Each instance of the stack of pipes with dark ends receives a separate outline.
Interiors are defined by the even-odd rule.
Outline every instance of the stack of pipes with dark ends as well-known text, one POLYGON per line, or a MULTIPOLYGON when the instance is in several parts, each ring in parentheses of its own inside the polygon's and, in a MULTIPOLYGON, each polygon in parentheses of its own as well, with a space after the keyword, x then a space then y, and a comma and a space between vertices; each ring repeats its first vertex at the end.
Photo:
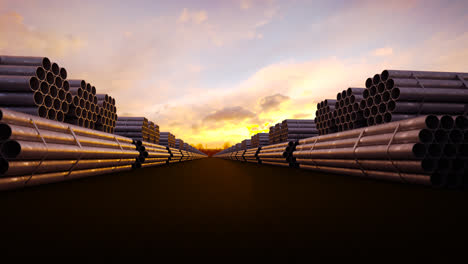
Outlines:
MULTIPOLYGON (((468 185, 468 96, 464 96, 468 89, 468 73, 386 70, 366 80, 366 88, 350 88, 337 94, 337 100, 325 100, 319 103, 315 122, 320 135, 245 150, 243 154, 244 160, 239 159, 238 149, 231 147, 213 156, 222 158, 252 162, 306 169, 329 173, 339 174, 408 183, 428 185, 438 188, 466 189, 468 185)), ((270 143, 276 139, 276 126, 270 128, 270 143)))
POLYGON ((143 141, 156 144, 159 143, 159 126, 150 121, 145 117, 137 117, 119 116, 117 120, 115 130, 115 134, 131 138, 137 140, 143 141))
POLYGON ((67 72, 65 68, 61 68, 57 63, 51 61, 46 57, 5 56, 0 54, 0 107, 45 118, 62 122, 67 114, 72 103, 72 97, 69 90, 69 82, 66 80, 67 76, 67 72))

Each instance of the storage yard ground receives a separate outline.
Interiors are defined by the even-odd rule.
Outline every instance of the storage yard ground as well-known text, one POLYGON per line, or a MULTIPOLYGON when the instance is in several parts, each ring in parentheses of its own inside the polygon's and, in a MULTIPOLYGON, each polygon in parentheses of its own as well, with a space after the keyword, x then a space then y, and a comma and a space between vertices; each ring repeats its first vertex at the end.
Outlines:
POLYGON ((262 254, 295 256, 299 253, 307 253, 311 259, 329 255, 354 255, 382 252, 384 256, 404 253, 421 254, 425 256, 463 255, 466 247, 465 241, 468 233, 467 193, 453 190, 440 190, 419 186, 376 181, 351 177, 322 174, 304 170, 245 163, 214 158, 209 158, 188 162, 35 187, 0 193, 1 225, 0 238, 2 256, 16 254, 25 255, 100 254, 117 255, 173 254, 177 255, 262 254))

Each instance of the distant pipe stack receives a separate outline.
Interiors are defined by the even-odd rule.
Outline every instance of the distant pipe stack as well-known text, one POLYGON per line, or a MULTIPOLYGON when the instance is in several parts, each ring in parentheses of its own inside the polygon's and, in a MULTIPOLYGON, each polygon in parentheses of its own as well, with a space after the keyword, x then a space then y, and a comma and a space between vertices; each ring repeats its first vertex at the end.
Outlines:
POLYGON ((251 148, 251 141, 250 139, 246 139, 242 141, 241 144, 241 149, 244 150, 251 148))
POLYGON ((156 130, 156 125, 144 117, 130 117, 120 116, 117 120, 114 132, 115 134, 132 138, 133 139, 156 144, 156 138, 159 137, 159 133, 156 130))
POLYGON ((175 144, 175 148, 176 148, 180 150, 181 150, 185 149, 184 142, 182 139, 176 139, 175 144))
POLYGON ((160 132, 159 144, 165 146, 173 148, 175 148, 175 137, 172 133, 168 132, 160 132))
POLYGON ((322 101, 317 104, 316 116, 315 121, 319 135, 324 135, 332 133, 337 132, 336 120, 335 119, 333 115, 337 100, 327 99, 323 101, 322 101))
MULTIPOLYGON (((89 83, 84 80, 69 80, 70 87, 70 91, 73 97, 71 106, 70 106, 64 122, 77 125, 87 128, 95 129, 99 114, 101 112, 96 95, 96 88, 89 83)), ((97 129, 104 132, 112 133, 111 129, 105 130, 97 129)))
POLYGON ((282 143, 270 145, 262 147, 257 155, 259 159, 259 163, 264 164, 276 165, 281 166, 290 166, 290 164, 284 156, 284 152, 286 152, 286 148, 289 146, 289 142, 284 142, 286 143, 282 143))
POLYGON ((280 142, 297 141, 301 139, 316 136, 318 135, 318 130, 316 129, 315 120, 287 119, 281 122, 280 142))
POLYGON ((259 147, 268 145, 269 144, 268 140, 269 141, 268 133, 257 133, 251 137, 251 145, 253 148, 257 148, 259 147))
POLYGON ((246 162, 257 163, 259 163, 258 154, 261 148, 262 147, 254 147, 256 148, 251 148, 246 150, 244 153, 243 157, 246 162))
POLYGON ((381 74, 377 74, 373 77, 366 80, 366 91, 362 94, 367 103, 365 108, 363 104, 361 108, 364 112, 368 125, 381 124, 411 118, 422 115, 433 114, 466 115, 468 111, 466 105, 468 101, 468 73, 444 72, 412 71, 394 70, 384 70, 381 74))
POLYGON ((69 84, 67 80, 67 72, 65 68, 61 68, 57 63, 53 63, 46 57, 5 56, 0 55, 0 107, 11 110, 46 118, 52 120, 63 121, 72 99, 69 93, 69 84))
POLYGON ((335 104, 335 109, 333 112, 333 117, 335 120, 338 132, 345 131, 353 129, 368 126, 362 109, 361 108, 361 104, 365 104, 366 102, 363 97, 363 92, 367 89, 363 88, 359 88, 351 87, 337 94, 337 100, 335 104))
POLYGON ((98 117, 96 123, 96 129, 102 131, 106 131, 110 133, 114 133, 115 128, 117 124, 118 117, 117 116, 117 110, 114 98, 113 98, 107 94, 96 94, 98 108, 97 106, 98 117))

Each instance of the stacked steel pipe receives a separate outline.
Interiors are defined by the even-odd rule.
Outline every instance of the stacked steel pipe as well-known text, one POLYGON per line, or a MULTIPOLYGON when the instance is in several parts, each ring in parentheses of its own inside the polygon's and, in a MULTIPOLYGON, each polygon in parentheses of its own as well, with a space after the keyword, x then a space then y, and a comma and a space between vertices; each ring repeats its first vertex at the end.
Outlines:
POLYGON ((96 94, 97 99, 98 111, 98 117, 96 123, 96 129, 102 131, 106 131, 110 133, 113 133, 116 126, 117 118, 118 120, 116 108, 115 99, 107 94, 96 94))
POLYGON ((175 136, 169 132, 160 132, 159 144, 165 146, 175 148, 175 136))
POLYGON ((128 137, 137 140, 148 142, 150 142, 150 129, 148 128, 149 124, 148 119, 144 117, 125 117, 121 116, 123 117, 118 117, 115 128, 114 133, 118 135, 128 137))
POLYGON ((166 147, 156 144, 139 140, 132 140, 137 147, 140 152, 140 157, 136 158, 135 162, 133 166, 134 168, 149 167, 163 165, 168 163, 171 155, 166 147))
POLYGON ((324 135, 332 133, 337 132, 337 130, 336 121, 333 115, 333 113, 335 109, 336 104, 336 100, 329 99, 325 99, 327 100, 322 101, 317 104, 316 116, 315 121, 319 135, 324 135))
POLYGON ((281 127, 280 138, 280 142, 284 142, 295 141, 305 138, 313 137, 318 135, 318 132, 316 128, 315 120, 287 119, 282 122, 281 127))
POLYGON ((246 150, 244 153, 243 157, 246 162, 257 163, 259 163, 258 154, 261 148, 262 147, 254 147, 256 148, 251 148, 246 150))
POLYGON ((176 139, 175 148, 182 150, 186 148, 183 147, 185 147, 184 142, 182 139, 176 139))
POLYGON ((10 189, 52 182, 57 182, 72 179, 132 169, 131 165, 140 154, 132 143, 131 139, 47 119, 5 109, 0 107, 0 139, 1 143, 0 174, 0 189, 10 189))
POLYGON ((286 159, 284 156, 284 152, 286 152, 286 148, 289 146, 289 142, 285 142, 283 143, 275 144, 262 147, 257 156, 258 156, 259 160, 259 163, 264 164, 276 165, 281 166, 290 166, 290 163, 286 159))
POLYGON ((333 115, 338 131, 345 131, 366 126, 368 126, 365 117, 364 119, 363 111, 361 108, 361 104, 365 104, 367 102, 363 98, 363 92, 367 89, 363 88, 359 88, 351 87, 337 94, 337 101, 335 104, 335 110, 333 111, 333 115))
POLYGON ((242 141, 241 144, 241 149, 244 150, 251 148, 251 141, 250 139, 246 139, 242 141))
MULTIPOLYGON (((70 87, 70 91, 73 97, 72 103, 66 116, 65 121, 67 123, 78 125, 87 128, 95 129, 98 118, 102 111, 98 103, 98 99, 96 96, 96 88, 89 83, 84 80, 69 80, 70 87)), ((98 130, 105 132, 112 133, 111 129, 102 129, 98 128, 98 130)))
POLYGON ((255 148, 258 147, 265 146, 269 144, 269 140, 268 133, 257 133, 251 137, 251 146, 255 148))
POLYGON ((61 68, 57 63, 52 63, 48 58, 43 57, 6 56, 0 55, 0 107, 11 110, 46 118, 52 120, 63 121, 69 107, 72 102, 72 98, 69 92, 69 84, 67 80, 67 72, 65 68, 61 68))
POLYGON ((384 70, 381 74, 377 74, 372 78, 368 78, 366 81, 367 90, 362 94, 366 100, 366 104, 361 106, 368 125, 378 124, 407 119, 421 115, 434 114, 448 114, 453 115, 466 114, 468 110, 466 106, 468 102, 468 73, 444 72, 412 71, 394 70, 384 70))
POLYGON ((468 149, 464 139, 468 126, 466 117, 438 116, 429 115, 358 129, 301 140, 293 155, 302 168, 331 173, 335 173, 402 182, 438 186, 462 187, 463 177, 467 172, 466 165, 467 165, 468 149))
POLYGON ((178 149, 171 147, 166 147, 171 156, 169 162, 170 163, 181 162, 183 157, 183 156, 182 152, 178 149))
POLYGON ((269 145, 274 144, 274 140, 275 126, 271 126, 269 129, 269 145))

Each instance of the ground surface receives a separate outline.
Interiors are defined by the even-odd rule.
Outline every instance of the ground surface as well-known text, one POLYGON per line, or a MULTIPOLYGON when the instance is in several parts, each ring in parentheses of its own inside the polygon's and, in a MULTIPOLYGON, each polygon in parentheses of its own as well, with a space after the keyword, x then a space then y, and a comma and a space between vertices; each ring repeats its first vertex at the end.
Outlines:
POLYGON ((458 191, 436 190, 425 187, 374 181, 350 177, 320 174, 308 171, 209 158, 184 163, 42 186, 0 194, 1 254, 107 254, 120 255, 143 254, 192 254, 196 255, 243 254, 295 255, 306 252, 311 256, 375 254, 407 253, 428 255, 463 254, 467 242, 458 243, 459 239, 466 241, 468 226, 467 207, 467 194, 458 191))

